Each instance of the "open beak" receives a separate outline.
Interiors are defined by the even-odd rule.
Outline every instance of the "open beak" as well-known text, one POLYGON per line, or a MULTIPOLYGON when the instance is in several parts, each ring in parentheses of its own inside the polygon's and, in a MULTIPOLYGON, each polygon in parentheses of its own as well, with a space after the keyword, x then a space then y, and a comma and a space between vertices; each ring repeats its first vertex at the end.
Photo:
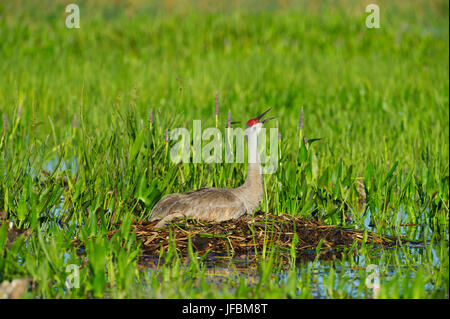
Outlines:
POLYGON ((266 119, 262 121, 261 120, 262 117, 272 109, 270 108, 257 117, 258 121, 261 121, 259 122, 264 123, 270 120, 276 118, 274 117, 273 117, 266 119))

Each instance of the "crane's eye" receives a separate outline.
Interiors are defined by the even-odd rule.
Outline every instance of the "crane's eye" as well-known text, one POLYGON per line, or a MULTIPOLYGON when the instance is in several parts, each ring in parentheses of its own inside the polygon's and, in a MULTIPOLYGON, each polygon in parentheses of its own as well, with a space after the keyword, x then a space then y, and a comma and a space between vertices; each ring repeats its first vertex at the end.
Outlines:
POLYGON ((259 122, 258 119, 250 119, 247 123, 248 126, 251 127, 259 122))

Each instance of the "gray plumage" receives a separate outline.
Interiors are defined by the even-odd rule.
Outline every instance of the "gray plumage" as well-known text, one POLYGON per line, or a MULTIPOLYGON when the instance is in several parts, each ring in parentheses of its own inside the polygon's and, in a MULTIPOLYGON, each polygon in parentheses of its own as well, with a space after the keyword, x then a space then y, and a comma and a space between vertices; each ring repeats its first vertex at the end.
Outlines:
POLYGON ((159 228, 163 226, 172 219, 179 217, 190 217, 202 220, 219 222, 238 218, 245 214, 252 214, 256 207, 258 207, 262 199, 262 177, 260 174, 259 164, 249 164, 246 182, 241 186, 237 188, 203 188, 186 193, 176 194, 169 194, 162 198, 153 208, 148 219, 150 221, 162 219, 155 227, 159 228))
POLYGON ((247 128, 248 135, 246 135, 249 145, 249 161, 246 180, 242 186, 235 188, 203 188, 186 193, 178 194, 170 194, 162 198, 153 208, 148 219, 150 221, 161 219, 154 227, 158 228, 162 227, 174 218, 183 217, 189 217, 202 220, 219 222, 223 221, 236 219, 245 214, 252 214, 259 205, 262 199, 263 193, 263 184, 259 159, 257 152, 257 137, 261 130, 262 125, 265 121, 259 122, 259 120, 267 111, 254 120, 253 118, 251 123, 247 128))

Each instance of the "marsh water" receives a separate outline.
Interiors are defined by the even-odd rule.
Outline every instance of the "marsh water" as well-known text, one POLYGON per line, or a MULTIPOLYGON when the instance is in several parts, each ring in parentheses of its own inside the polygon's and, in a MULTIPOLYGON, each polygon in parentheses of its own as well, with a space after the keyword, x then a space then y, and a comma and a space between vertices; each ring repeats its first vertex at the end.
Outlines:
MULTIPOLYGON (((376 291, 368 288, 366 280, 368 271, 375 275, 380 284, 388 283, 393 278, 407 280, 414 278, 414 274, 417 269, 424 266, 439 268, 441 259, 440 254, 441 249, 448 249, 448 230, 445 234, 445 238, 436 238, 431 228, 422 224, 410 224, 406 222, 399 226, 401 234, 418 241, 399 246, 385 247, 371 247, 363 253, 357 250, 343 258, 346 252, 338 249, 321 250, 321 257, 317 258, 315 249, 305 251, 296 259, 295 266, 291 263, 286 263, 286 267, 276 268, 270 275, 270 279, 281 285, 286 284, 294 266, 298 282, 308 280, 310 293, 315 298, 327 298, 330 288, 328 280, 331 270, 338 279, 334 283, 334 289, 338 297, 371 298, 376 291)), ((205 276, 208 280, 217 284, 223 284, 244 279, 247 285, 256 285, 261 279, 261 271, 253 256, 239 256, 231 258, 222 254, 212 254, 203 260, 205 276)), ((146 256, 139 261, 140 271, 144 273, 149 277, 159 276, 159 270, 162 260, 157 256, 146 256)), ((49 230, 54 227, 61 228, 66 228, 68 224, 60 224, 59 219, 65 197, 61 197, 61 202, 52 211, 50 218, 48 225, 49 230)), ((369 210, 364 219, 364 228, 373 232, 377 232, 376 225, 372 224, 369 210)), ((181 260, 181 267, 189 268, 189 257, 181 260)), ((398 212, 403 221, 408 221, 408 217, 402 210, 398 212)), ((84 250, 80 248, 78 253, 83 256, 84 250)), ((54 163, 46 168, 50 169, 54 168, 54 163)), ((298 294, 302 293, 301 288, 297 288, 298 294)), ((425 287, 431 291, 433 287, 425 287)))

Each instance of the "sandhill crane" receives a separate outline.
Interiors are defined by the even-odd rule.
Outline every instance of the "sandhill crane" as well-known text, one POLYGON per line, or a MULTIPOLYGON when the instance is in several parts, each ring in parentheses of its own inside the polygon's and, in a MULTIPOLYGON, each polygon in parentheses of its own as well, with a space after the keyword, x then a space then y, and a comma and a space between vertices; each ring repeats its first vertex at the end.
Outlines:
POLYGON ((161 219, 155 226, 155 228, 161 228, 174 218, 183 217, 190 217, 195 219, 219 222, 227 220, 236 219, 245 214, 251 215, 261 202, 263 194, 263 182, 261 172, 261 168, 257 146, 258 136, 264 123, 274 118, 270 118, 261 121, 262 117, 271 109, 269 109, 257 117, 249 120, 246 125, 245 135, 248 143, 248 163, 247 176, 244 184, 236 188, 203 188, 186 193, 180 194, 170 194, 162 198, 153 208, 148 219, 150 221, 161 219))

